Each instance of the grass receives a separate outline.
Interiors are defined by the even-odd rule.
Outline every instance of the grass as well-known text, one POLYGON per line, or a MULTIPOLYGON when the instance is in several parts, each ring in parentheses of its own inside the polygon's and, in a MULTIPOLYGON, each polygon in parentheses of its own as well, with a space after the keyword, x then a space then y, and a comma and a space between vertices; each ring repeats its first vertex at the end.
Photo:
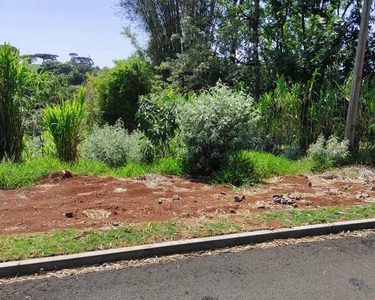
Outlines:
POLYGON ((228 234, 263 228, 271 228, 276 225, 286 227, 320 223, 333 222, 341 220, 351 220, 375 217, 375 203, 364 206, 328 207, 313 209, 300 209, 281 211, 263 212, 247 214, 223 215, 210 219, 201 220, 195 219, 179 219, 163 222, 153 222, 138 224, 124 224, 116 228, 107 230, 101 229, 90 229, 85 231, 72 229, 61 231, 55 231, 47 233, 0 235, 0 261, 7 261, 38 257, 42 257, 120 247, 137 245, 179 239, 228 234))
POLYGON ((72 163, 64 163, 55 158, 47 157, 43 157, 32 160, 28 160, 24 162, 17 164, 10 161, 5 161, 0 164, 0 189, 7 189, 16 188, 24 186, 30 186, 47 175, 47 174, 69 169, 75 174, 87 174, 100 176, 133 177, 150 173, 177 175, 182 175, 182 167, 175 159, 169 158, 164 158, 157 160, 152 164, 136 163, 129 163, 122 167, 112 168, 103 163, 83 160, 80 160, 78 164, 72 163))
MULTIPOLYGON (((183 175, 183 167, 181 162, 173 158, 162 158, 153 162, 148 164, 131 162, 122 167, 112 168, 101 162, 88 161, 82 159, 77 163, 65 163, 51 157, 42 157, 16 164, 9 161, 0 162, 0 189, 8 189, 31 185, 48 174, 69 169, 75 174, 85 174, 101 176, 130 177, 135 177, 149 173, 177 175, 178 176, 183 175)), ((238 178, 242 178, 241 183, 247 183, 251 181, 265 179, 274 176, 304 174, 311 172, 314 167, 314 163, 306 159, 295 161, 289 160, 285 158, 266 153, 243 151, 240 156, 245 158, 240 168, 235 170, 229 169, 217 174, 213 178, 214 183, 227 183, 238 182, 238 178), (245 164, 249 164, 248 169, 245 164)))
POLYGON ((214 174, 213 179, 214 183, 227 183, 236 186, 247 185, 259 182, 273 176, 282 176, 302 174, 307 174, 316 169, 317 163, 309 159, 305 158, 298 160, 290 160, 286 158, 268 153, 251 151, 240 151, 231 156, 230 156, 226 165, 222 170, 214 174))

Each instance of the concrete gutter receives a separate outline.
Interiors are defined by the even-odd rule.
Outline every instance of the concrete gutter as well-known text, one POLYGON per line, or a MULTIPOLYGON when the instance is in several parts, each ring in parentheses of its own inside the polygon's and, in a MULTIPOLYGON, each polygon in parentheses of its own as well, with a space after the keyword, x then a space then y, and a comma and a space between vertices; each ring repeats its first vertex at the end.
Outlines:
POLYGON ((45 271, 52 271, 60 269, 98 264, 123 260, 129 260, 191 252, 216 249, 256 243, 260 243, 277 239, 298 238, 322 235, 334 234, 346 231, 369 229, 375 229, 375 219, 370 219, 303 226, 298 227, 274 230, 266 230, 210 237, 176 241, 154 244, 114 249, 88 252, 77 254, 50 257, 0 263, 0 278, 38 273, 42 269, 45 271))

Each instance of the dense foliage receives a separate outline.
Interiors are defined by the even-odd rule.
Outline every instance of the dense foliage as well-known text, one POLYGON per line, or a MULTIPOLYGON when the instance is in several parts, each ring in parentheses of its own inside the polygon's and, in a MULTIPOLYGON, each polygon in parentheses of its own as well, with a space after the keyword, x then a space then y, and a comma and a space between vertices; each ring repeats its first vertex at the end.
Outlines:
POLYGON ((179 95, 170 90, 168 91, 161 91, 142 97, 141 96, 138 113, 139 128, 144 132, 148 140, 144 139, 143 148, 144 146, 145 157, 152 159, 158 156, 164 156, 170 153, 171 147, 171 141, 175 136, 178 127, 177 120, 179 95))
POLYGON ((256 122, 258 118, 252 99, 241 92, 233 92, 221 84, 218 84, 207 92, 202 92, 196 95, 181 108, 180 122, 181 137, 185 145, 187 153, 186 159, 190 171, 203 174, 209 174, 220 169, 230 153, 236 150, 254 148, 257 136, 256 122))
POLYGON ((25 62, 20 60, 20 58, 18 50, 14 50, 10 45, 4 43, 4 46, 0 47, 0 161, 6 158, 16 161, 20 161, 23 147, 23 118, 25 113, 26 101, 26 88, 29 75, 25 68, 25 62))
POLYGON ((151 86, 151 75, 149 66, 145 61, 137 57, 132 57, 125 61, 116 61, 115 67, 111 69, 105 69, 100 71, 96 77, 90 76, 91 81, 98 100, 101 114, 101 119, 102 123, 107 123, 111 125, 115 124, 117 120, 121 118, 126 129, 131 131, 137 128, 136 115, 139 105, 138 101, 140 96, 144 95, 150 92, 151 86))

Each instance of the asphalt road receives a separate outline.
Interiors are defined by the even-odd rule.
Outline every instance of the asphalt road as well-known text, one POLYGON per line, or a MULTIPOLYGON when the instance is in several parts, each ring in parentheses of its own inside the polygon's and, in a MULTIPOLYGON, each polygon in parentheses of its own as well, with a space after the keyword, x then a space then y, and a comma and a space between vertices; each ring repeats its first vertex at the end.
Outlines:
POLYGON ((258 249, 243 252, 193 258, 136 268, 126 268, 121 270, 87 274, 61 279, 51 278, 20 283, 0 285, 0 300, 27 299, 72 299, 76 300, 87 299, 93 300, 100 299, 108 300, 127 299, 168 299, 175 300, 192 299, 197 300, 262 299, 341 299, 375 299, 375 235, 368 238, 348 238, 337 240, 299 244, 267 249, 258 249))

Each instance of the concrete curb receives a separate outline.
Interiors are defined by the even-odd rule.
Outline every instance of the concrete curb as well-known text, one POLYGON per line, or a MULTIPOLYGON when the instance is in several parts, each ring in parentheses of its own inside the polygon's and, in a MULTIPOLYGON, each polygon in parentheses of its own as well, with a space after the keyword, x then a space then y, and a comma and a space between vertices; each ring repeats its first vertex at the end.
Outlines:
POLYGON ((266 230, 226 235, 203 238, 199 238, 139 246, 97 251, 69 255, 65 255, 36 259, 0 263, 0 278, 38 273, 41 268, 46 271, 53 271, 53 270, 112 262, 123 260, 139 259, 149 257, 216 249, 269 241, 277 239, 298 238, 309 236, 314 236, 332 234, 338 233, 344 231, 371 229, 375 228, 375 217, 374 219, 358 220, 305 226, 274 230, 266 230))

